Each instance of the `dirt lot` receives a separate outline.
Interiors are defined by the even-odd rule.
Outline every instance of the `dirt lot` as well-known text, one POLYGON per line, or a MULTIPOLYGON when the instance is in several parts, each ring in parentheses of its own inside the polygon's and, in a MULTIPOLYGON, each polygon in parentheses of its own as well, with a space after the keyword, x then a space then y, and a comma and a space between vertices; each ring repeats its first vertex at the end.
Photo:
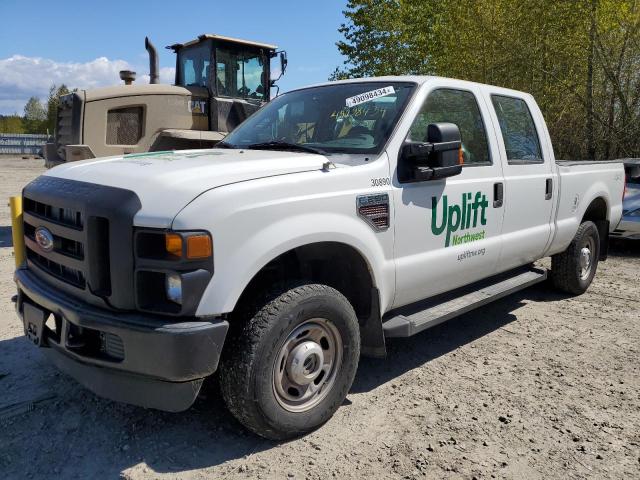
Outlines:
MULTIPOLYGON (((640 244, 615 244, 609 261, 600 265, 596 280, 587 294, 574 299, 558 295, 545 286, 537 287, 464 316, 411 339, 389 341, 389 355, 385 361, 363 359, 349 398, 328 425, 304 438, 280 445, 248 434, 227 414, 212 382, 193 408, 183 414, 169 414, 115 403, 98 398, 46 364, 38 350, 26 342, 9 298, 14 292, 8 207, 3 204, 0 213, 0 464, 3 478, 217 478, 300 478, 640 478, 640 244)), ((42 160, 0 159, 0 197, 5 199, 42 171, 42 160)))

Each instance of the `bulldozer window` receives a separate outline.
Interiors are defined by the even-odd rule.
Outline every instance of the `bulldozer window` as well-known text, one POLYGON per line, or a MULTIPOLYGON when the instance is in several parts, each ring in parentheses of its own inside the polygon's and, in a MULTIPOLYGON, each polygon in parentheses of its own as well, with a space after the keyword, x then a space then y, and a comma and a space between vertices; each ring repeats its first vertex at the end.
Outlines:
POLYGON ((207 42, 184 48, 179 51, 179 67, 178 84, 184 86, 200 86, 207 87, 208 83, 210 59, 210 44, 207 42))
POLYGON ((263 56, 260 52, 253 52, 230 47, 218 47, 216 50, 216 83, 218 95, 222 96, 246 98, 261 100, 265 98, 265 89, 264 85, 265 71, 263 56))
POLYGON ((244 83, 242 90, 243 96, 250 98, 262 99, 264 97, 263 76, 264 67, 263 62, 262 55, 258 54, 244 54, 242 65, 244 83))

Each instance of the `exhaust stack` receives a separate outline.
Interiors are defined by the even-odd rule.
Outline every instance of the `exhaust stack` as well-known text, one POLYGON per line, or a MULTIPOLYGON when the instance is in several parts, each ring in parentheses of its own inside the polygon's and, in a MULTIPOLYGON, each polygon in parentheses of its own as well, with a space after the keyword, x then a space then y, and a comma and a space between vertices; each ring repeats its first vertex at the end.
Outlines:
POLYGON ((155 84, 159 83, 159 63, 157 51, 155 47, 151 42, 148 37, 145 37, 145 48, 148 52, 149 56, 149 63, 150 65, 149 70, 150 80, 150 84, 155 84))

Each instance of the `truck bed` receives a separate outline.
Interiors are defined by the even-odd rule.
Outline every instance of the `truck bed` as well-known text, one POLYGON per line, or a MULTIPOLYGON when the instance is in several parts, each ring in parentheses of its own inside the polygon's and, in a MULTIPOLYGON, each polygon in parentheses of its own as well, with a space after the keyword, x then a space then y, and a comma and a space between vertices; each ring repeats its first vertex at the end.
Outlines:
POLYGON ((603 164, 612 164, 623 163, 627 161, 626 159, 617 159, 615 160, 556 160, 556 164, 560 166, 573 166, 582 165, 603 164))

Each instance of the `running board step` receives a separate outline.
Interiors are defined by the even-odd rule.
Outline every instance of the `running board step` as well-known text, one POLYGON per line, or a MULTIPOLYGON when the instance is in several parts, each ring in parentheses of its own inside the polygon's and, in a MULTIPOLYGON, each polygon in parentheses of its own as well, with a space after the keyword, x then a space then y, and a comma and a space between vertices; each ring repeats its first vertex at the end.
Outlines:
POLYGON ((408 337, 479 307, 523 289, 543 281, 547 278, 547 270, 532 268, 524 271, 520 269, 514 273, 500 275, 453 292, 436 297, 412 306, 399 308, 389 319, 383 321, 383 329, 386 337, 408 337))

